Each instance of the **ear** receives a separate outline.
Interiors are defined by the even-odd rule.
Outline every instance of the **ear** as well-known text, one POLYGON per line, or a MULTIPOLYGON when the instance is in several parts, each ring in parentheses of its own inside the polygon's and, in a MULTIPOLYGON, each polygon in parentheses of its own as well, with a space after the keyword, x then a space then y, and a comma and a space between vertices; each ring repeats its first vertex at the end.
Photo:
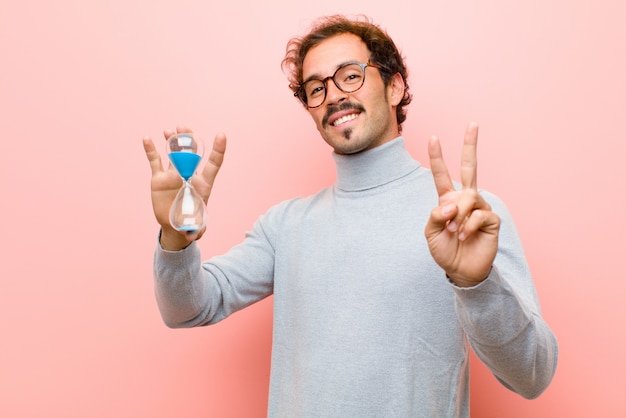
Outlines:
POLYGON ((402 77, 400 73, 395 73, 392 77, 389 83, 388 88, 389 100, 392 106, 396 106, 400 103, 404 96, 405 88, 405 84, 402 77))

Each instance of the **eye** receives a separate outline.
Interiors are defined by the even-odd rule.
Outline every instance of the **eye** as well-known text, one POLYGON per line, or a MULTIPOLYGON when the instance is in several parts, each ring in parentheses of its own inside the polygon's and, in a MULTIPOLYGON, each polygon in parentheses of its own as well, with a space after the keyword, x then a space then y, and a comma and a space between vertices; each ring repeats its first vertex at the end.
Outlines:
POLYGON ((360 66, 356 65, 349 65, 342 68, 339 73, 339 80, 341 80, 341 83, 346 85, 359 84, 363 78, 363 72, 360 66))
POLYGON ((349 74, 345 79, 344 81, 348 83, 352 83, 357 82, 363 77, 359 74, 349 74))
POLYGON ((314 82, 305 84, 305 88, 306 96, 312 98, 322 95, 325 89, 324 84, 316 80, 314 80, 314 82))

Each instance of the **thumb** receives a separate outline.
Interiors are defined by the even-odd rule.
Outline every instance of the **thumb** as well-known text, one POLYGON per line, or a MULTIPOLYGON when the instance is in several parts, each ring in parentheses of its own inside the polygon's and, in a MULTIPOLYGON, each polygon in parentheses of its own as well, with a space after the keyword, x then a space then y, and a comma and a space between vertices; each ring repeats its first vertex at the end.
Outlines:
POLYGON ((433 209, 430 216, 425 229, 425 235, 428 237, 439 233, 446 228, 453 232, 459 227, 452 220, 456 215, 458 211, 458 207, 454 204, 448 204, 443 206, 439 206, 433 209))

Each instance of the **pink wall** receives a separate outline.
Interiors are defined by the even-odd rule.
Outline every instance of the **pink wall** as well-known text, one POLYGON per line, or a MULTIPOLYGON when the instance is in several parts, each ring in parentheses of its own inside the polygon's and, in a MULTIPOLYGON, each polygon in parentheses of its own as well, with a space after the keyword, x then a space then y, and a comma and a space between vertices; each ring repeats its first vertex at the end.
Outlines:
POLYGON ((220 130, 230 135, 228 155, 210 206, 211 226, 201 244, 205 256, 230 248, 269 205, 298 194, 309 194, 330 183, 335 175, 327 147, 319 138, 311 121, 291 96, 279 66, 289 36, 305 31, 312 17, 335 12, 371 14, 397 40, 410 65, 414 98, 404 130, 412 153, 424 161, 427 137, 435 133, 441 137, 449 161, 458 161, 463 128, 470 119, 480 121, 479 185, 502 196, 515 216, 527 250, 544 312, 561 343, 560 364, 553 384, 538 401, 526 401, 506 391, 475 361, 471 389, 475 417, 625 417, 626 409, 624 238, 626 231, 624 152, 626 140, 626 7, 622 0, 522 2, 505 1, 385 2, 320 0, 301 5, 286 1, 252 2, 243 9, 237 2, 171 1, 28 1, 0 3, 0 104, 2 219, 0 279, 0 415, 15 417, 259 417, 264 416, 270 355, 271 299, 208 329, 171 330, 162 325, 152 294, 151 263, 157 230, 149 202, 149 169, 140 144, 142 135, 159 136, 163 128, 186 123, 209 139, 220 130), (251 93, 260 94, 259 102, 250 103, 251 93))

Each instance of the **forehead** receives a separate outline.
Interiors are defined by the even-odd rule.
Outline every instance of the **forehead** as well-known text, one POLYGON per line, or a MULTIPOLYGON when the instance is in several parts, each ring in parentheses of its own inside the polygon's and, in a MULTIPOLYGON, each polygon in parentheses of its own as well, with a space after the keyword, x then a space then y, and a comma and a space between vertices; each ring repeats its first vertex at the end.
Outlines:
POLYGON ((350 33, 346 33, 331 37, 323 41, 309 50, 303 61, 302 74, 305 81, 308 77, 316 76, 331 75, 341 64, 352 61, 362 62, 363 63, 367 62, 370 56, 370 52, 365 43, 356 35, 350 33))

